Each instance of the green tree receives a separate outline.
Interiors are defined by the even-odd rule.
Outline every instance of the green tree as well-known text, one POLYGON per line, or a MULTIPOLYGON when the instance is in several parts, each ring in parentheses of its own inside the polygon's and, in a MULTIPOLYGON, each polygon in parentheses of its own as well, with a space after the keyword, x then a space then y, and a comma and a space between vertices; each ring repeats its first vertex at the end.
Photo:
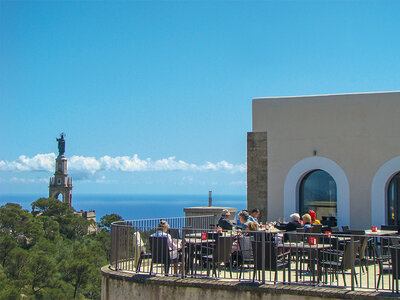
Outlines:
POLYGON ((12 250, 18 246, 17 243, 13 237, 7 232, 2 231, 4 232, 0 232, 0 257, 1 265, 4 267, 6 264, 9 255, 12 250))
POLYGON ((73 212, 72 208, 66 203, 54 198, 40 198, 31 204, 32 210, 32 214, 37 215, 42 215, 51 217, 58 216, 62 216, 73 212))
POLYGON ((100 218, 100 223, 98 224, 99 228, 105 229, 108 231, 110 231, 111 223, 118 221, 122 221, 123 219, 120 215, 113 213, 111 214, 107 214, 100 218))
POLYGON ((0 207, 0 229, 8 229, 12 235, 19 235, 17 234, 23 235, 29 232, 31 228, 32 217, 28 210, 23 209, 19 204, 12 203, 8 203, 0 207))
POLYGON ((43 227, 41 222, 33 217, 28 211, 24 209, 18 204, 8 203, 0 207, 0 232, 7 233, 11 235, 20 246, 25 247, 29 247, 35 244, 38 239, 43 235, 43 227))
POLYGON ((89 221, 84 218, 83 217, 78 215, 69 214, 59 219, 60 231, 60 233, 64 235, 66 238, 71 239, 80 239, 86 236, 88 231, 89 223, 89 221))
POLYGON ((29 259, 29 254, 28 250, 23 249, 19 247, 15 247, 9 254, 9 257, 4 267, 5 270, 8 277, 14 280, 21 280, 25 279, 26 271, 25 269, 29 259))
POLYGON ((89 240, 75 244, 71 256, 63 260, 60 268, 64 278, 66 281, 71 283, 74 288, 73 298, 76 298, 81 288, 85 294, 92 297, 98 293, 94 293, 92 289, 95 285, 98 292, 100 289, 100 282, 101 280, 100 267, 106 263, 105 255, 104 251, 98 243, 90 239, 89 240))
POLYGON ((104 251, 105 251, 107 260, 108 261, 110 260, 111 250, 111 238, 110 234, 107 230, 103 229, 100 229, 97 233, 94 238, 99 244, 104 251))
POLYGON ((14 300, 15 299, 16 300, 20 298, 20 292, 17 286, 9 279, 8 279, 1 266, 0 267, 0 299, 14 300))
MULTIPOLYGON (((46 223, 45 225, 50 225, 53 227, 45 230, 45 234, 55 233, 54 231, 56 225, 44 217, 48 217, 58 223, 60 233, 69 239, 81 238, 87 234, 89 223, 86 219, 78 215, 75 215, 73 209, 66 203, 61 202, 54 198, 41 198, 31 204, 32 208, 32 214, 41 218, 42 216, 42 221, 46 223)), ((53 238, 57 237, 53 234, 53 238)))
POLYGON ((32 203, 32 213, 23 209, 20 205, 9 203, 0 207, 0 299, 19 299, 23 297, 27 299, 59 299, 78 298, 100 299, 101 275, 100 268, 107 263, 110 253, 110 236, 109 229, 112 222, 122 220, 122 217, 116 214, 107 215, 102 218, 100 229, 94 234, 87 235, 87 230, 90 223, 84 218, 78 215, 66 204, 52 198, 41 198, 32 203))
POLYGON ((50 255, 43 251, 32 251, 30 254, 27 268, 28 272, 28 276, 27 283, 29 286, 31 291, 36 297, 40 297, 42 294, 42 289, 47 288, 52 288, 56 285, 54 276, 55 268, 55 263, 50 255))
POLYGON ((44 237, 49 240, 57 242, 60 238, 60 227, 59 223, 48 216, 41 215, 36 218, 42 223, 44 237))

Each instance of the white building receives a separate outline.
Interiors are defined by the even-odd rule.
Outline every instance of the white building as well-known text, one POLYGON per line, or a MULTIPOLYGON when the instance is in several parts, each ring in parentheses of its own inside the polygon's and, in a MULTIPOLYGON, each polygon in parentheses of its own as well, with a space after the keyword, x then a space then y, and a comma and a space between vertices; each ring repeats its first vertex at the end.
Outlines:
POLYGON ((252 132, 248 132, 248 209, 259 207, 267 220, 288 219, 290 214, 294 212, 306 213, 310 208, 316 210, 319 219, 337 217, 338 225, 348 225, 352 228, 359 229, 381 224, 398 224, 400 220, 400 92, 371 93, 267 98, 253 99, 252 112, 252 132))

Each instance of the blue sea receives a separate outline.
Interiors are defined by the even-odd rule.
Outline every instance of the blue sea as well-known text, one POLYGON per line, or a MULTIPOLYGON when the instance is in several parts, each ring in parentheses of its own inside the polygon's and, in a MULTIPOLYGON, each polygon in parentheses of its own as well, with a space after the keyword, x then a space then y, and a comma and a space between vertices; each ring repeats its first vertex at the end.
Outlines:
MULTIPOLYGON (((175 217, 184 216, 183 208, 187 207, 208 206, 208 194, 204 195, 124 195, 99 194, 73 194, 72 199, 72 205, 75 210, 95 210, 98 222, 103 215, 114 213, 121 215, 126 220, 130 220, 150 218, 175 217)), ((221 206, 234 207, 240 210, 246 208, 247 204, 246 195, 213 195, 213 206, 221 206)), ((47 195, 27 195, 0 195, 0 207, 8 202, 20 204, 25 209, 31 210, 31 203, 42 197, 47 197, 47 195)))

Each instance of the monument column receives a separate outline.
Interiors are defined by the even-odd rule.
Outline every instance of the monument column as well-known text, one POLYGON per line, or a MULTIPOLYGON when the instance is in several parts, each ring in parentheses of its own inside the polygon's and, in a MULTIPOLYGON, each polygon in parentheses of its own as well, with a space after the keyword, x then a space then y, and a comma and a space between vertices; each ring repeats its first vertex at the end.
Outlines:
POLYGON ((70 204, 68 205, 72 207, 72 178, 68 178, 67 169, 67 159, 64 155, 65 151, 65 143, 64 134, 63 132, 58 140, 57 138, 59 154, 55 161, 55 170, 54 177, 50 177, 49 188, 49 197, 58 199, 58 198, 61 193, 63 202, 70 204))

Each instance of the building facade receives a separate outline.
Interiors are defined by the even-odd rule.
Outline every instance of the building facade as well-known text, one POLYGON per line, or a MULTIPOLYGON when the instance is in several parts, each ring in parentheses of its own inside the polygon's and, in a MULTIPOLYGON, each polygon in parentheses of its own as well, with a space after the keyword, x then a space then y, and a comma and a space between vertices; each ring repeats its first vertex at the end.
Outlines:
POLYGON ((339 226, 348 225, 356 229, 366 228, 372 225, 399 224, 400 218, 400 133, 400 92, 372 93, 287 97, 253 99, 252 108, 252 132, 248 133, 247 141, 248 155, 247 161, 248 173, 248 208, 259 207, 267 220, 288 219, 291 213, 296 212, 302 214, 311 209, 315 210, 319 219, 335 220, 339 226))

